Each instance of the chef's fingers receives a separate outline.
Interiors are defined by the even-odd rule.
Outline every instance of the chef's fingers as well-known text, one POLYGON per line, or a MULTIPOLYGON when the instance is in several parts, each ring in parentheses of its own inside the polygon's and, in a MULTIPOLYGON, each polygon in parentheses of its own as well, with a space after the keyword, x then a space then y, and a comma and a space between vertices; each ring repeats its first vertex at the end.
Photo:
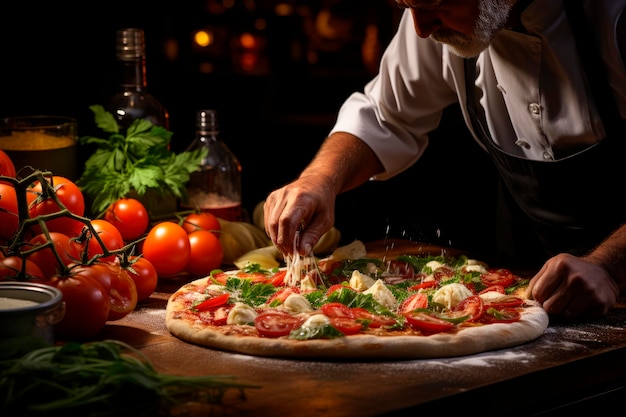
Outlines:
POLYGON ((540 270, 530 281, 526 290, 526 297, 530 299, 534 299, 533 291, 535 286, 535 285, 539 279, 540 280, 542 276, 544 276, 546 268, 547 268, 547 263, 544 263, 544 264, 540 270))
POLYGON ((568 316, 572 316, 574 312, 571 310, 575 308, 575 304, 572 303, 571 291, 568 291, 566 281, 561 281, 561 284, 553 291, 550 294, 542 303, 544 310, 550 314, 568 316))
POLYGON ((318 212, 310 219, 304 222, 303 222, 300 236, 299 249, 300 254, 307 256, 312 254, 312 250, 322 237, 332 226, 333 222, 325 221, 324 216, 318 212))

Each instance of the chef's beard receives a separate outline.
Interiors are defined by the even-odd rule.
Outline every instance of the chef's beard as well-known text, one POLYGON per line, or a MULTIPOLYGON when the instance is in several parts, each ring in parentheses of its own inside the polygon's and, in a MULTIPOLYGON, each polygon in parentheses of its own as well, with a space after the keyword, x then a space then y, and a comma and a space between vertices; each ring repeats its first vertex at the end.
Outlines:
POLYGON ((467 36, 456 31, 443 29, 435 31, 431 34, 431 38, 439 42, 446 44, 454 54, 464 58, 473 57, 478 55, 489 46, 498 32, 506 26, 512 6, 507 0, 478 0, 479 13, 473 35, 467 36))

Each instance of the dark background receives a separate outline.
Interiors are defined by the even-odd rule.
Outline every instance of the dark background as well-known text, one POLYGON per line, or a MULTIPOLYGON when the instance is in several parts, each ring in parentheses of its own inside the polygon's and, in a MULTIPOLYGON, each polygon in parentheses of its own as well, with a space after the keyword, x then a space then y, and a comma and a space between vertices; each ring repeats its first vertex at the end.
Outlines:
MULTIPOLYGON (((351 92, 358 90, 375 74, 377 59, 396 28, 400 11, 390 0, 233 1, 233 7, 223 7, 224 2, 213 0, 152 1, 144 0, 113 0, 102 2, 14 2, 1 6, 0 39, 0 116, 46 114, 77 117, 80 136, 94 133, 93 116, 87 106, 104 103, 114 90, 115 30, 127 27, 144 28, 146 40, 148 90, 169 109, 173 151, 183 151, 193 137, 195 112, 202 108, 216 108, 220 113, 223 139, 239 158, 243 167, 243 206, 249 213, 269 192, 295 178, 315 152, 333 124, 338 107, 351 92), (243 32, 252 33, 262 46, 253 54, 255 64, 244 69, 242 51, 235 42, 243 32), (203 50, 193 46, 193 32, 209 27, 219 35, 216 46, 203 50), (375 58, 365 59, 362 51, 368 30, 377 29, 376 43, 367 49, 375 58), (329 33, 319 30, 320 15, 329 17, 329 33), (276 13, 278 5, 287 6, 288 15, 276 13), (257 22, 265 22, 265 28, 254 27, 257 22)), ((423 159, 408 171, 384 183, 370 183, 338 197, 336 223, 344 242, 394 237, 466 248, 481 253, 492 248, 495 179, 489 160, 468 135, 462 123, 457 107, 448 110, 423 159)))

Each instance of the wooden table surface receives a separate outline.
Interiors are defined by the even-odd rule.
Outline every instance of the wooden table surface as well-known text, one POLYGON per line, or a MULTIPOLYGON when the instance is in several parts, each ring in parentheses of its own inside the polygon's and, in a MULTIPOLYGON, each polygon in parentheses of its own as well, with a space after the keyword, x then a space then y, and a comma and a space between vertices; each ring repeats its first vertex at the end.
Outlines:
POLYGON ((165 327, 165 309, 169 295, 186 281, 171 279, 161 282, 156 292, 147 300, 140 303, 135 311, 120 321, 109 322, 98 338, 123 340, 144 352, 160 372, 188 375, 232 375, 239 381, 254 384, 260 388, 247 389, 243 399, 236 390, 228 391, 222 405, 212 407, 210 416, 246 416, 351 417, 421 415, 428 413, 456 410, 463 405, 483 415, 496 415, 505 410, 504 415, 531 415, 585 399, 589 400, 576 405, 576 410, 581 411, 585 404, 595 404, 593 398, 601 398, 601 407, 610 407, 610 401, 626 394, 626 309, 617 308, 600 320, 577 324, 565 323, 554 320, 539 339, 517 347, 454 358, 411 360, 370 360, 366 361, 300 360, 250 356, 211 349, 186 343, 171 335, 165 327))

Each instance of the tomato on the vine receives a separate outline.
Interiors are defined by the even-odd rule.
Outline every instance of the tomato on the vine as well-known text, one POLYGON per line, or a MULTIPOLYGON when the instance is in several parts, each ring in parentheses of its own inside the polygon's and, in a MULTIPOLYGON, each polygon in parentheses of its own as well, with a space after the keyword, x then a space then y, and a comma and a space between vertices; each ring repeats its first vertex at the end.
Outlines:
POLYGON ((113 224, 120 232, 125 242, 130 242, 139 238, 145 233, 148 228, 149 222, 149 214, 145 206, 138 200, 131 198, 121 198, 110 205, 105 212, 104 219, 113 224))
POLYGON ((0 176, 4 176, 16 178, 16 169, 14 164, 10 157, 2 150, 0 150, 0 176))
POLYGON ((151 262, 160 276, 176 274, 184 270, 190 258, 190 244, 187 232, 180 226, 177 223, 166 221, 157 224, 150 230, 143 244, 143 256, 151 262))
MULTIPOLYGON (((80 258, 80 252, 67 235, 55 232, 49 232, 51 245, 44 248, 39 249, 29 254, 27 258, 36 264, 41 270, 46 278, 51 277, 63 269, 50 246, 54 246, 58 255, 63 265, 67 266, 72 263, 77 262, 80 258)), ((29 240, 30 246, 27 245, 23 248, 30 250, 48 244, 48 240, 45 234, 40 234, 29 240)))
POLYGON ((205 212, 201 212, 197 213, 191 213, 187 215, 183 218, 182 227, 190 234, 195 231, 200 230, 206 230, 211 232, 218 236, 221 230, 221 226, 217 217, 211 213, 205 212))
POLYGON ((110 306, 109 296, 101 284, 83 271, 73 271, 68 277, 56 275, 51 277, 47 283, 61 290, 65 304, 65 313, 61 321, 54 326, 55 335, 62 339, 71 340, 81 340, 91 338, 103 329, 108 318, 110 306))
POLYGON ((24 276, 22 277, 32 282, 40 282, 45 281, 44 275, 40 268, 35 263, 28 259, 24 260, 19 256, 14 255, 12 256, 8 256, 0 259, 0 281, 5 280, 14 280, 19 277, 21 278, 22 269, 24 268, 24 276))
POLYGON ((9 184, 0 182, 0 241, 9 241, 17 231, 19 226, 18 206, 16 192, 15 188, 9 184))
POLYGON ((133 256, 129 256, 130 265, 124 267, 128 275, 134 280, 137 291, 138 301, 146 300, 156 289, 158 282, 158 274, 151 262, 143 257, 133 256))
POLYGON ((129 314, 136 306, 138 298, 137 290, 134 281, 120 265, 116 264, 101 262, 96 262, 89 265, 78 265, 72 267, 72 272, 88 276, 99 282, 105 290, 109 298, 110 305, 107 319, 110 321, 118 320, 129 314))
MULTIPOLYGON (((52 186, 60 202, 66 207, 69 212, 79 216, 84 216, 85 204, 82 192, 76 184, 67 178, 60 176, 53 176, 45 178, 52 186)), ((43 188, 40 181, 35 181, 28 190, 26 195, 29 208, 29 214, 31 218, 41 215, 51 214, 60 211, 61 208, 52 197, 43 193, 43 188)), ((46 221, 46 225, 49 231, 63 233, 71 237, 78 236, 84 225, 81 221, 65 216, 46 221)), ((41 233, 39 226, 34 226, 35 233, 41 233)))
MULTIPOLYGON (((111 251, 123 248, 124 246, 124 242, 121 234, 113 224, 105 220, 99 219, 95 219, 90 222, 93 228, 104 245, 107 250, 111 251)), ((84 240, 78 242, 82 250, 87 249, 88 260, 92 258, 96 255, 101 255, 105 253, 97 238, 91 235, 90 231, 85 231, 84 240)), ((103 262, 113 262, 116 258, 115 254, 110 256, 102 257, 99 260, 103 262)))
POLYGON ((204 276, 209 275, 212 270, 220 267, 224 257, 223 249, 219 239, 215 234, 207 230, 196 230, 188 235, 190 246, 190 253, 188 262, 185 269, 190 275, 197 276, 204 276))

